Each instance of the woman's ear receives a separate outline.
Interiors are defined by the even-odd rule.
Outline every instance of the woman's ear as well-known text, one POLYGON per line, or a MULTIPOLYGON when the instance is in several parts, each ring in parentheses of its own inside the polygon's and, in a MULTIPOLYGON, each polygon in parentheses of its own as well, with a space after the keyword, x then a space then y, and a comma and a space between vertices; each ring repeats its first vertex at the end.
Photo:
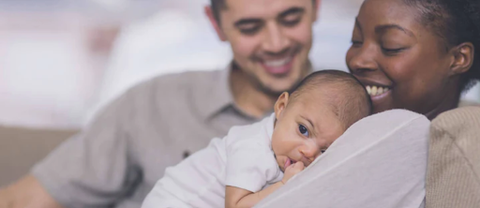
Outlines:
POLYGON ((283 113, 283 112, 287 106, 289 101, 289 93, 287 92, 285 92, 281 94, 281 95, 277 100, 274 107, 275 115, 277 119, 278 120, 283 113))
POLYGON ((221 41, 227 41, 226 36, 221 28, 220 22, 216 19, 211 6, 205 6, 204 10, 210 22, 214 28, 218 36, 221 41))
POLYGON ((459 45, 452 49, 453 57, 454 59, 451 66, 451 75, 457 75, 462 74, 466 72, 471 68, 473 64, 474 58, 475 49, 472 43, 468 42, 459 45))

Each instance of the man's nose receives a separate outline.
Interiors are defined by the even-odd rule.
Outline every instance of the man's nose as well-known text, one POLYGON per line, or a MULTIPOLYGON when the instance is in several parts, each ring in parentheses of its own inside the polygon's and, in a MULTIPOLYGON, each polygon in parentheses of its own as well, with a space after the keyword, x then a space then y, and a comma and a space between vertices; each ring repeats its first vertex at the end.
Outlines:
POLYGON ((266 28, 263 42, 262 46, 263 50, 269 53, 276 54, 276 55, 281 54, 288 50, 289 47, 291 42, 287 35, 285 35, 284 30, 283 32, 282 27, 275 22, 271 22, 266 25, 266 28))
POLYGON ((350 59, 347 64, 348 64, 350 71, 354 74, 359 74, 370 71, 374 71, 378 69, 378 65, 376 61, 375 60, 376 49, 373 47, 365 46, 365 45, 360 48, 354 49, 352 57, 350 59))

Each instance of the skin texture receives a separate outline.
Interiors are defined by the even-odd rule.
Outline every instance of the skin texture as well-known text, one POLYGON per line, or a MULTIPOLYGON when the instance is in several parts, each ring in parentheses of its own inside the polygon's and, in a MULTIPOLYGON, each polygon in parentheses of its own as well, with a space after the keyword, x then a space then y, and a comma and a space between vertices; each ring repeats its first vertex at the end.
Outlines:
POLYGON ((282 181, 278 182, 267 188, 255 193, 235 187, 227 186, 226 191, 226 207, 251 207, 253 206, 280 187, 296 174, 300 172, 309 165, 340 136, 346 131, 345 126, 334 113, 330 104, 321 101, 339 92, 328 87, 329 90, 322 90, 318 89, 309 91, 298 96, 293 102, 288 93, 283 93, 279 98, 275 105, 275 111, 276 119, 275 128, 272 137, 272 148, 275 154, 278 165, 285 173, 282 181))
POLYGON ((389 91, 379 96, 371 96, 374 104, 374 113, 396 108, 403 108, 423 114, 432 119, 443 112, 457 107, 460 94, 460 75, 470 69, 473 61, 474 48, 471 43, 463 43, 457 46, 447 47, 442 38, 435 35, 433 31, 421 24, 419 20, 420 13, 417 9, 407 6, 400 0, 366 0, 362 6, 358 15, 352 37, 352 45, 347 53, 346 60, 350 72, 360 80, 364 85, 388 87, 389 91))
POLYGON ((285 0, 246 0, 242 1, 226 0, 227 8, 220 11, 220 25, 216 20, 210 7, 206 7, 206 12, 220 39, 229 42, 233 52, 235 69, 230 78, 232 82, 232 91, 236 102, 240 109, 253 116, 260 117, 271 110, 276 99, 282 92, 290 90, 294 85, 302 80, 311 70, 308 56, 312 43, 312 25, 316 20, 319 1, 314 4, 311 0, 299 0, 295 1, 285 0), (290 60, 283 64, 273 67, 268 62, 290 60))
POLYGON ((28 175, 7 188, 0 190, 0 208, 61 208, 62 206, 56 202, 33 176, 28 175))

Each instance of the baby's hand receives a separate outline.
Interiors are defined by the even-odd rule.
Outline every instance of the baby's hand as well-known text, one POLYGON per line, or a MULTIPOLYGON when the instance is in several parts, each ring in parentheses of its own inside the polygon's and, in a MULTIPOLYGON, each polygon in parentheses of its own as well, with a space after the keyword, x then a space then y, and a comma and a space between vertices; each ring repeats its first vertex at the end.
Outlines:
POLYGON ((296 162, 296 163, 287 167, 284 173, 283 180, 282 178, 282 183, 284 184, 292 177, 300 172, 304 170, 304 164, 301 162, 296 162))

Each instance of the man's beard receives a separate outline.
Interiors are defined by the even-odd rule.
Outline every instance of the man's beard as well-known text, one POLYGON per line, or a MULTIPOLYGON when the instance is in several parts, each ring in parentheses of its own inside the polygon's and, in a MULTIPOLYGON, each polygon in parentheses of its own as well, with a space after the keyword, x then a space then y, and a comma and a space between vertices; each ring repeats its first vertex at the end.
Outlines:
MULTIPOLYGON (((290 89, 280 90, 275 90, 263 84, 258 77, 257 77, 253 75, 248 75, 250 79, 249 82, 251 82, 257 90, 261 92, 270 97, 277 98, 284 92, 287 91, 289 91, 296 85, 294 84, 288 88, 290 89)), ((300 82, 299 80, 298 82, 300 82)))
MULTIPOLYGON (((246 73, 248 80, 254 87, 258 91, 263 93, 268 96, 276 99, 277 98, 283 93, 285 92, 289 92, 303 80, 303 76, 299 76, 301 77, 293 83, 287 89, 279 90, 275 90, 270 87, 266 86, 255 74, 246 73)), ((304 64, 306 65, 300 70, 304 71, 303 70, 307 71, 308 64, 304 64)))

